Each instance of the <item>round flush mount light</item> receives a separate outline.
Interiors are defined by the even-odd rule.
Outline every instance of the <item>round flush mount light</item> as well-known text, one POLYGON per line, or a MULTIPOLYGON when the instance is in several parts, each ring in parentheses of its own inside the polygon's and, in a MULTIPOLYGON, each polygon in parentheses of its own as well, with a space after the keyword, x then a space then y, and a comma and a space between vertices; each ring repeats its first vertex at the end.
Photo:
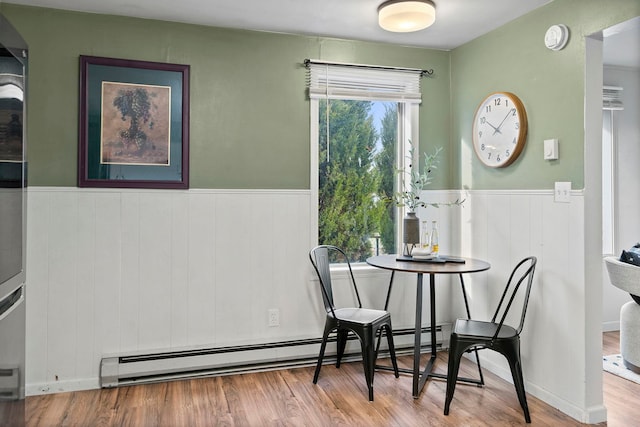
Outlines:
POLYGON ((378 15, 380 27, 388 31, 395 32, 410 32, 422 30, 432 25, 435 21, 435 4, 429 0, 387 0, 378 7, 378 15))
POLYGON ((552 26, 546 31, 544 39, 545 45, 548 49, 556 51, 563 49, 566 45, 568 41, 569 35, 569 31, 566 25, 561 24, 557 24, 552 26))

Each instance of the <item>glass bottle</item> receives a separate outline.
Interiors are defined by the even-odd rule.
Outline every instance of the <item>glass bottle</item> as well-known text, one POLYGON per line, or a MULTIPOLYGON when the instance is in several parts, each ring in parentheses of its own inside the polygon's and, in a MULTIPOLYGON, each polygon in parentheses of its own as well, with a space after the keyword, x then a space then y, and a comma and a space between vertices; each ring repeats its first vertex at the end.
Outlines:
POLYGON ((421 245, 423 249, 428 249, 430 245, 430 236, 428 226, 428 222, 426 221, 422 221, 422 237, 421 241, 422 243, 421 245))
POLYGON ((439 249, 439 242, 438 238, 439 238, 438 234, 437 221, 432 221, 431 240, 430 239, 432 255, 433 254, 438 257, 439 249))

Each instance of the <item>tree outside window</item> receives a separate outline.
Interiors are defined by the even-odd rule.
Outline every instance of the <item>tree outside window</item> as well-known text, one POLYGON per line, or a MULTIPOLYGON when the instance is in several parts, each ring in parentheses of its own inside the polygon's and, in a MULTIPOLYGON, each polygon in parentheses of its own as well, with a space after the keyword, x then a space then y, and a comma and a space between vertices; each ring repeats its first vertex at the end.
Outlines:
POLYGON ((394 191, 398 128, 398 103, 349 100, 329 100, 327 113, 327 100, 319 100, 319 178, 318 201, 319 210, 318 239, 320 244, 331 244, 343 248, 353 261, 362 261, 377 253, 396 253, 396 207, 387 201, 394 191))

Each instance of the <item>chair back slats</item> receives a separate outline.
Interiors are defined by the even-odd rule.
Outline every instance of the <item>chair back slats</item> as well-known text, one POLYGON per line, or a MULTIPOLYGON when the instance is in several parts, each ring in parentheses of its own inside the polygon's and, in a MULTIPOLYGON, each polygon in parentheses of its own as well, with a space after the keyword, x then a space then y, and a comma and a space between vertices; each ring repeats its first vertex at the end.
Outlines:
POLYGON ((315 269, 320 281, 321 288, 325 309, 332 312, 334 304, 330 270, 330 265, 328 248, 324 247, 317 247, 310 252, 310 256, 311 262, 315 269))
POLYGON ((337 260, 343 260, 348 268, 350 281, 356 297, 359 309, 362 306, 350 263, 348 258, 342 249, 331 245, 321 245, 312 249, 309 254, 311 262, 318 276, 320 282, 324 304, 326 311, 331 313, 335 316, 334 308, 335 310, 334 295, 332 286, 331 271, 331 263, 332 259, 337 260))
POLYGON ((530 256, 520 261, 513 270, 508 281, 491 321, 496 323, 496 319, 500 318, 499 325, 492 339, 497 338, 507 316, 520 289, 522 284, 526 281, 526 285, 520 318, 520 323, 516 330, 519 335, 523 328, 534 274, 537 261, 536 256, 530 256), (508 300, 504 306, 503 305, 508 295, 508 300))

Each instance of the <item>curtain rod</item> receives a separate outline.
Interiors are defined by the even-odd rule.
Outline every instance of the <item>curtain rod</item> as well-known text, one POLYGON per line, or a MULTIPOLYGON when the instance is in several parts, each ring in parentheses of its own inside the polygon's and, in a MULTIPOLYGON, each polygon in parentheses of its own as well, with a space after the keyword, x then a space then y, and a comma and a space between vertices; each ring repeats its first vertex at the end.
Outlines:
POLYGON ((375 65, 355 64, 351 63, 331 62, 326 61, 309 59, 304 59, 304 66, 308 68, 310 64, 330 65, 361 68, 367 69, 390 70, 403 71, 410 72, 419 73, 421 77, 425 76, 429 76, 433 75, 434 71, 433 69, 423 70, 425 69, 407 68, 402 67, 382 66, 375 65))

